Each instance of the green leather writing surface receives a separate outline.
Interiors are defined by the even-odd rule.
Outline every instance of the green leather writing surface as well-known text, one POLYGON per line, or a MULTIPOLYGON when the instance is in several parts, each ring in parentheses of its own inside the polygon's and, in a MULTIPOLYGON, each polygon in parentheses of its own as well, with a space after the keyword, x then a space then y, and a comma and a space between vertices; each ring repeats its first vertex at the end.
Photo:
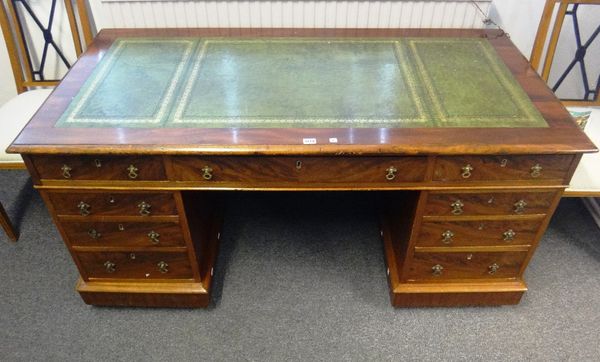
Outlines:
POLYGON ((546 123, 487 41, 479 38, 406 38, 401 39, 309 38, 130 38, 116 41, 58 122, 56 126, 93 127, 201 127, 205 128, 254 127, 313 127, 317 128, 358 127, 547 127, 546 123))
POLYGON ((347 124, 351 121, 367 123, 372 119, 396 119, 400 115, 408 121, 419 117, 396 60, 393 43, 387 42, 315 41, 309 42, 284 40, 280 41, 252 41, 210 44, 205 55, 197 59, 191 77, 192 81, 186 85, 182 102, 171 119, 174 123, 203 125, 220 122, 223 126, 242 127, 246 124, 274 127, 281 125, 288 128, 293 125, 310 126, 347 124))
POLYGON ((99 82, 84 88, 85 101, 77 103, 80 107, 74 112, 80 121, 99 118, 105 121, 134 120, 144 123, 148 120, 167 113, 170 100, 173 92, 172 85, 177 84, 182 75, 181 63, 187 61, 191 56, 194 44, 189 41, 155 42, 140 41, 130 43, 108 58, 104 66, 105 74, 93 78, 99 82))

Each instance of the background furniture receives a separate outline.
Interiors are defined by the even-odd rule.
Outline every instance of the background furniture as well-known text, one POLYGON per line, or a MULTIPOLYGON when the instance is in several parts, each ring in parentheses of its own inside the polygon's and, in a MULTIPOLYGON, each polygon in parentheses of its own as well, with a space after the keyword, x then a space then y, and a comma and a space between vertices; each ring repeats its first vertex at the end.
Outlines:
MULTIPOLYGON (((48 13, 42 14, 33 10, 29 0, 14 1, 10 0, 1 0, 0 5, 0 24, 8 52, 18 95, 4 104, 0 106, 0 119, 2 131, 0 135, 0 169, 25 169, 22 158, 16 154, 9 154, 4 151, 35 113, 53 90, 46 88, 57 85, 59 80, 47 80, 45 74, 48 67, 47 61, 49 52, 56 52, 61 60, 68 69, 72 64, 67 59, 63 50, 64 44, 57 43, 53 37, 53 28, 58 2, 54 0, 49 4, 48 13), (43 38, 43 42, 36 41, 39 37, 43 38)), ((64 0, 64 9, 68 18, 75 52, 77 57, 81 54, 86 44, 90 43, 92 36, 85 1, 81 0, 64 0)), ((3 228, 12 240, 17 240, 18 234, 11 224, 3 208, 0 219, 3 228)))
MULTIPOLYGON (((544 81, 550 82, 551 74, 554 64, 555 57, 561 38, 561 34, 572 31, 562 27, 568 15, 573 26, 575 50, 570 61, 564 70, 560 69, 550 85, 553 91, 557 92, 565 80, 574 70, 580 70, 582 95, 580 99, 572 97, 562 99, 564 104, 568 106, 587 106, 600 105, 599 89, 600 85, 600 78, 596 78, 597 71, 595 67, 588 69, 585 62, 594 64, 595 60, 588 56, 588 51, 600 34, 600 23, 593 24, 596 29, 592 28, 590 34, 582 34, 578 18, 578 12, 585 11, 584 7, 590 8, 600 4, 600 0, 546 0, 544 10, 536 36, 530 60, 534 69, 538 69, 544 81)), ((565 46, 570 44, 562 44, 564 48, 558 49, 564 54, 567 50, 565 46)))
MULTIPOLYGON (((547 0, 535 41, 531 57, 532 66, 539 71, 542 77, 552 88, 556 93, 566 79, 580 78, 583 97, 579 99, 572 97, 562 99, 562 103, 580 112, 586 110, 592 112, 585 127, 584 131, 595 144, 600 144, 600 74, 598 74, 597 59, 589 50, 600 41, 600 20, 594 24, 595 28, 589 29, 587 33, 582 32, 577 15, 591 9, 596 10, 600 4, 600 0, 547 0), (554 63, 555 56, 557 52, 567 53, 575 45, 571 60, 564 69, 558 69, 554 63), (565 35, 573 33, 573 44, 569 44, 565 35), (564 26, 566 18, 572 27, 564 26), (556 74, 551 81, 551 70, 556 74)), ((565 191, 564 196, 571 197, 583 197, 583 201, 600 227, 600 220, 600 155, 596 153, 584 155, 571 181, 570 185, 565 191)))

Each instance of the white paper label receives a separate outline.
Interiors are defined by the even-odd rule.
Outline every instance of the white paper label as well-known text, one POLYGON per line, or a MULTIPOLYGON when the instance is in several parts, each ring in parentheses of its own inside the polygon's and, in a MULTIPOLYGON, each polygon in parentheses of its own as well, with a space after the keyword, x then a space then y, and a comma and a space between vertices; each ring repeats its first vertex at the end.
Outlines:
POLYGON ((303 144, 316 144, 317 142, 316 138, 303 138, 303 144))
POLYGON ((338 139, 336 138, 329 138, 329 142, 332 143, 338 143, 338 139))

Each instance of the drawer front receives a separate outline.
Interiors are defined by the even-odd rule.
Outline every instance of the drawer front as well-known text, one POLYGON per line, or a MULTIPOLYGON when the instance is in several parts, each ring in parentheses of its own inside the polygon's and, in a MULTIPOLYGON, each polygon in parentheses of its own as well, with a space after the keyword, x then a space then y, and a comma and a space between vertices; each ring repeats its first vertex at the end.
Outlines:
POLYGON ((509 180, 564 180, 573 160, 573 155, 528 155, 526 156, 473 156, 451 157, 437 157, 434 168, 433 181, 486 181, 509 180))
POLYGON ((434 280, 457 279, 479 279, 502 278, 514 278, 518 276, 521 267, 527 255, 527 252, 501 252, 451 253, 435 253, 415 252, 407 277, 408 280, 434 280))
POLYGON ((161 157, 115 156, 116 157, 97 156, 34 156, 32 161, 41 179, 56 180, 109 180, 132 181, 151 181, 166 180, 166 175, 163 162, 161 157))
POLYGON ((557 192, 521 192, 511 193, 493 192, 471 193, 431 193, 428 195, 427 204, 425 208, 425 215, 432 216, 462 216, 485 215, 513 215, 536 214, 546 214, 557 192))
POLYGON ((377 183, 418 182, 424 180, 427 166, 427 157, 240 157, 203 157, 181 156, 172 158, 174 179, 180 181, 231 182, 300 182, 329 183, 377 183))
POLYGON ((154 216, 177 215, 176 205, 172 193, 91 193, 71 192, 67 193, 59 192, 49 192, 48 195, 58 215, 69 215, 90 216, 99 215, 108 216, 112 215, 127 216, 154 216))
POLYGON ((185 246, 185 244, 180 225, 175 223, 146 223, 142 222, 132 223, 102 222, 63 222, 62 227, 66 234, 71 244, 75 246, 104 246, 108 247, 115 246, 156 247, 179 246, 185 246))
POLYGON ((103 252, 99 253, 85 252, 75 253, 88 278, 142 279, 192 279, 193 273, 189 261, 187 253, 132 252, 103 252))
POLYGON ((415 246, 430 247, 469 246, 488 246, 511 245, 531 245, 540 226, 542 219, 535 221, 528 220, 524 221, 518 220, 494 221, 456 221, 434 222, 424 222, 421 226, 415 246))

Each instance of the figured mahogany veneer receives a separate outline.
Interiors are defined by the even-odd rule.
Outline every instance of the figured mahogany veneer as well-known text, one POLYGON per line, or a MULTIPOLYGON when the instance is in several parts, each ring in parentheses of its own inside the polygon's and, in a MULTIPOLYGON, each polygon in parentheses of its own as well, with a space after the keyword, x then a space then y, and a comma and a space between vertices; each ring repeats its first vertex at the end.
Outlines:
POLYGON ((142 280, 167 279, 194 279, 187 252, 173 252, 169 253, 165 252, 77 252, 75 256, 83 266, 83 275, 86 280, 98 278, 109 279, 138 279, 142 280))
POLYGON ((273 157, 203 157, 179 156, 171 158, 173 170, 173 178, 178 181, 225 182, 268 183, 280 183, 284 182, 301 183, 354 183, 358 184, 371 183, 383 183, 416 182, 424 181, 427 167, 427 157, 273 157), (212 176, 210 180, 205 180, 203 171, 206 167, 210 168, 212 176), (387 180, 388 172, 391 176, 387 180))
POLYGON ((91 192, 49 192, 48 197, 55 206, 55 210, 58 215, 80 216, 84 217, 95 216, 152 216, 177 215, 175 201, 171 193, 165 192, 160 193, 138 192, 134 193, 116 192, 103 193, 91 192), (88 210, 88 214, 82 213, 82 208, 88 210), (81 203, 85 203, 89 207, 80 207, 81 203), (144 203, 149 206, 145 207, 141 204, 144 203))
MULTIPOLYGON (((507 37, 494 30, 420 29, 111 29, 102 31, 8 150, 21 154, 82 276, 76 287, 86 303, 96 305, 162 307, 206 307, 210 302, 211 282, 220 238, 222 190, 379 190, 383 238, 392 306, 451 306, 517 304, 527 288, 522 276, 583 153, 597 151, 560 103, 507 37), (137 36, 290 37, 486 37, 545 120, 549 127, 525 128, 291 128, 100 128, 54 127, 56 123, 116 38, 137 36), (147 235, 153 231, 160 235, 158 244, 147 235), (315 138, 316 144, 304 144, 304 138, 315 138)), ((252 277, 260 289, 260 275, 252 277)))
POLYGON ((434 192, 430 193, 424 212, 426 216, 452 216, 495 215, 504 214, 511 215, 534 214, 546 214, 557 192, 553 191, 534 192, 530 191, 524 192, 484 191, 482 192, 442 193, 434 192), (524 206, 520 207, 517 204, 522 201, 524 206), (456 204, 462 204, 462 207, 452 206, 456 204))
POLYGON ((420 231, 417 237, 416 246, 425 247, 482 246, 532 245, 543 218, 539 218, 534 220, 492 220, 470 221, 426 221, 422 223, 420 231))
POLYGON ((486 181, 509 180, 554 180, 558 182, 564 181, 568 174, 569 167, 573 160, 573 155, 528 155, 524 156, 465 156, 437 157, 433 177, 433 181, 486 181))
POLYGON ((410 281, 424 281, 428 280, 433 281, 449 279, 484 279, 507 278, 516 278, 519 274, 520 269, 527 256, 527 252, 464 252, 456 253, 452 252, 440 253, 416 252, 406 277, 410 281), (441 266, 438 273, 433 270, 438 270, 435 266, 441 266))
POLYGON ((166 176, 162 160, 159 158, 123 156, 119 157, 95 156, 63 156, 59 157, 47 156, 38 156, 32 159, 34 165, 41 179, 64 180, 121 180, 130 181, 134 180, 143 181, 152 181, 165 180, 166 176))
POLYGON ((181 226, 177 223, 122 222, 92 222, 72 221, 70 222, 61 222, 62 228, 67 235, 68 241, 72 246, 87 247, 142 247, 157 248, 178 246, 185 247, 185 241, 181 230, 181 226))

